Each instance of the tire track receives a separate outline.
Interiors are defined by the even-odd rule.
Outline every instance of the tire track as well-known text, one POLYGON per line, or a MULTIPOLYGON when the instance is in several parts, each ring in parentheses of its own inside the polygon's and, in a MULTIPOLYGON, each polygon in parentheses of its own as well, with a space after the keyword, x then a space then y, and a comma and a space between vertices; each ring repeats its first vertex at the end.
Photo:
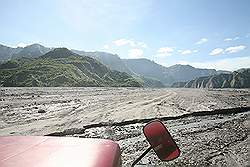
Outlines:
POLYGON ((139 123, 146 123, 155 119, 158 119, 162 121, 172 120, 176 120, 178 119, 191 117, 200 116, 219 115, 225 115, 241 113, 250 111, 250 106, 248 107, 242 107, 232 108, 222 109, 218 109, 211 111, 202 111, 184 114, 179 116, 167 117, 162 117, 156 118, 158 117, 153 118, 141 119, 137 119, 129 120, 121 122, 104 122, 93 124, 85 125, 81 128, 73 128, 67 129, 63 131, 50 133, 45 135, 46 136, 64 136, 78 134, 83 134, 86 129, 93 128, 109 126, 122 126, 139 123))

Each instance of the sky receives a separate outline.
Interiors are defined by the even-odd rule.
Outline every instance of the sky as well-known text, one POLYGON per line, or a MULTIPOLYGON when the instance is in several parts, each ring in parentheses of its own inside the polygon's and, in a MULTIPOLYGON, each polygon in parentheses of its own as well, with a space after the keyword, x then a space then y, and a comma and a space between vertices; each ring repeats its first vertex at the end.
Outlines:
POLYGON ((201 68, 212 68, 224 70, 235 70, 245 67, 250 67, 250 0, 122 0, 17 0, 0 0, 0 18, 1 22, 0 31, 0 43, 9 46, 15 47, 19 46, 23 47, 33 43, 39 43, 48 47, 66 47, 70 49, 75 49, 89 51, 102 51, 117 54, 122 58, 126 59, 135 58, 147 58, 165 66, 170 66, 176 64, 187 64, 201 68))

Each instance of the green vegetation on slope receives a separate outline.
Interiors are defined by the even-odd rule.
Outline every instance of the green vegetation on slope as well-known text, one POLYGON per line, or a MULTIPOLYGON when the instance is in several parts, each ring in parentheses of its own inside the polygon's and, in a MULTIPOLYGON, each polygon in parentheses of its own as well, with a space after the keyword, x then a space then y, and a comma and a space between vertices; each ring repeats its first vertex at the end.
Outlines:
MULTIPOLYGON (((200 69, 187 65, 176 65, 168 67, 165 67, 147 59, 122 59, 117 55, 104 52, 88 52, 76 50, 71 50, 70 55, 73 52, 78 55, 91 57, 97 60, 112 70, 120 71, 121 72, 125 72, 131 75, 139 80, 141 84, 145 87, 161 87, 170 86, 176 82, 186 82, 194 79, 198 77, 209 76, 218 74, 222 73, 226 73, 228 74, 232 72, 226 71, 217 71, 213 69, 200 69)), ((18 58, 38 58, 52 50, 52 48, 45 47, 39 44, 34 44, 27 46, 23 48, 13 48, 5 46, 0 44, 0 62, 18 58)), ((59 54, 59 57, 63 56, 67 56, 59 54)), ((181 86, 180 84, 176 86, 181 86)))
POLYGON ((3 86, 11 86, 9 87, 18 86, 51 86, 49 87, 58 86, 111 86, 138 87, 142 86, 138 81, 128 74, 116 71, 112 71, 104 65, 98 61, 92 58, 88 57, 83 57, 76 54, 72 52, 65 48, 58 48, 53 50, 38 58, 31 59, 23 58, 9 61, 5 63, 0 65, 0 84, 3 86))
POLYGON ((134 75, 132 76, 137 79, 143 86, 144 87, 160 88, 162 88, 166 86, 161 82, 158 80, 151 78, 142 76, 138 76, 134 75))
POLYGON ((204 77, 200 77, 190 81, 186 82, 187 83, 182 82, 178 82, 173 84, 172 87, 177 87, 196 88, 250 88, 250 68, 246 68, 248 69, 241 69, 230 74, 222 74, 204 77))
POLYGON ((134 72, 128 68, 124 61, 117 55, 104 52, 88 52, 73 50, 73 52, 83 56, 88 56, 93 58, 99 61, 103 64, 110 68, 112 70, 120 71, 121 72, 125 72, 131 75, 135 78, 140 81, 141 84, 145 87, 164 87, 164 84, 163 84, 157 79, 150 77, 146 77, 142 75, 140 75, 134 72))

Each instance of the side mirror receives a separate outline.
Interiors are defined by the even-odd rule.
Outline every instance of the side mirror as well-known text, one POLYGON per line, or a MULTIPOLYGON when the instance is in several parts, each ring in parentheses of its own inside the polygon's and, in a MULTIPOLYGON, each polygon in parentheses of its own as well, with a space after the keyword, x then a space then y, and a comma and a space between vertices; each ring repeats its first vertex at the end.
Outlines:
POLYGON ((174 140, 171 136, 167 129, 162 122, 158 120, 154 120, 154 121, 149 122, 143 129, 144 134, 151 146, 161 161, 170 161, 180 156, 180 150, 176 144, 174 140))
POLYGON ((180 150, 171 136, 167 129, 164 125, 160 120, 154 120, 145 125, 143 129, 143 132, 147 140, 150 144, 151 145, 147 150, 143 152, 141 156, 139 157, 133 162, 132 167, 136 164, 152 149, 153 149, 161 161, 170 161, 180 156, 180 150))

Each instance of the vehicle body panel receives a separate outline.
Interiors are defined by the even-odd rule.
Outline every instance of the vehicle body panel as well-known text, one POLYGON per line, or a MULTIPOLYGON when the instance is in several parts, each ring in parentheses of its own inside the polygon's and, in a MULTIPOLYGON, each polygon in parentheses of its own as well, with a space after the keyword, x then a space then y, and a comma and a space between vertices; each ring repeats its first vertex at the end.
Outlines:
POLYGON ((55 167, 62 167, 66 166, 79 167, 116 167, 120 165, 120 149, 118 144, 113 141, 109 140, 101 139, 79 138, 69 137, 59 137, 37 136, 8 136, 4 137, 0 137, 0 167, 55 167))

